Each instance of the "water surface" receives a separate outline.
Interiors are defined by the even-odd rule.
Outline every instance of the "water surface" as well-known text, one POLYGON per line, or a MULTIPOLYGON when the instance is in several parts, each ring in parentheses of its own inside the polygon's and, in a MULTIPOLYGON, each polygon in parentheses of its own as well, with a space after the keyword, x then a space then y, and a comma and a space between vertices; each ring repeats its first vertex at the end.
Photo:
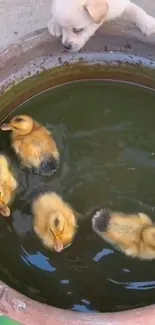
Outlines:
MULTIPOLYGON (((127 257, 97 236, 91 229, 91 217, 94 210, 99 207, 106 205, 113 209, 119 209, 123 211, 142 211, 148 214, 155 220, 155 131, 154 123, 155 117, 155 93, 151 90, 127 83, 90 81, 67 84, 47 91, 31 99, 19 107, 13 114, 28 114, 46 126, 53 133, 61 152, 61 167, 55 176, 46 179, 17 170, 20 177, 22 186, 12 206, 12 214, 10 219, 0 217, 0 278, 19 291, 39 301, 61 308, 82 311, 117 311, 150 304, 155 302, 155 261, 141 261, 127 257), (31 192, 38 188, 39 184, 46 184, 56 191, 72 204, 74 208, 85 216, 84 220, 80 222, 78 233, 72 245, 60 254, 48 251, 32 231, 31 202, 31 192)), ((8 144, 8 134, 0 132, 1 148, 9 149, 8 144)))

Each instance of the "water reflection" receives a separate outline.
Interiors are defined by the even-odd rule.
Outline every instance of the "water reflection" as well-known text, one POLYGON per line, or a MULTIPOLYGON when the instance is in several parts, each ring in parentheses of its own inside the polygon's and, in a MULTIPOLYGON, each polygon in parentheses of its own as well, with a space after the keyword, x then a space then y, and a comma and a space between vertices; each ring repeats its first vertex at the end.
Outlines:
POLYGON ((114 254, 114 251, 111 249, 103 249, 103 250, 96 254, 93 258, 93 259, 95 262, 99 262, 100 260, 106 256, 114 254))
POLYGON ((64 284, 69 284, 69 280, 65 279, 59 281, 61 282, 59 283, 64 284))
POLYGON ((86 312, 93 312, 91 313, 95 312, 94 313, 98 311, 96 310, 91 308, 91 305, 89 308, 87 305, 81 304, 74 304, 72 308, 73 311, 86 312))
POLYGON ((122 282, 118 281, 108 278, 109 281, 115 284, 121 285, 122 286, 127 289, 134 290, 143 290, 154 289, 155 287, 155 281, 151 281, 135 282, 129 282, 131 283, 126 282, 122 282))
POLYGON ((155 281, 148 281, 144 282, 132 282, 127 285, 126 284, 126 289, 131 289, 142 290, 146 290, 155 288, 155 281))
POLYGON ((26 249, 22 248, 24 253, 21 257, 21 258, 28 266, 32 265, 35 266, 40 269, 43 270, 51 272, 55 272, 56 270, 57 269, 52 266, 51 267, 51 263, 49 263, 49 259, 44 256, 44 255, 39 252, 38 252, 35 254, 29 254, 24 250, 26 249))

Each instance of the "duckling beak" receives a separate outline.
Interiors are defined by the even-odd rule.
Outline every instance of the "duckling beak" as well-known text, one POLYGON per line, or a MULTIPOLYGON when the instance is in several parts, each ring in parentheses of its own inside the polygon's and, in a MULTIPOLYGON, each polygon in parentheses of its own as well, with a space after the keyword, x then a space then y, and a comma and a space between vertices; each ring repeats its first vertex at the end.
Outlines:
POLYGON ((10 124, 4 124, 6 123, 2 124, 0 128, 2 129, 0 130, 7 131, 12 130, 12 128, 10 124))
POLYGON ((5 217, 9 217, 10 215, 10 210, 7 205, 3 204, 1 204, 0 207, 0 213, 5 217))
POLYGON ((54 248, 56 252, 60 253, 63 249, 63 245, 61 241, 62 240, 56 239, 55 238, 54 244, 54 248))

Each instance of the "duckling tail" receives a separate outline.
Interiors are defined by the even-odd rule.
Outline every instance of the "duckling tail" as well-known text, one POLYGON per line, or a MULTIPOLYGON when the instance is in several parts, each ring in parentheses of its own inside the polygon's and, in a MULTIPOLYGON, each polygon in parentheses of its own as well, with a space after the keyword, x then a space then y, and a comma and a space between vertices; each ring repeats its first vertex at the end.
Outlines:
POLYGON ((142 230, 141 237, 144 244, 144 245, 148 245, 152 247, 153 249, 153 246, 155 251, 155 226, 149 226, 147 227, 142 230))
POLYGON ((52 156, 47 159, 41 162, 40 166, 38 167, 40 168, 35 168, 34 171, 36 174, 40 174, 42 176, 50 176, 54 174, 57 170, 59 165, 59 161, 55 158, 52 156))
POLYGON ((9 217, 10 215, 10 210, 8 206, 0 199, 0 214, 1 214, 5 217, 9 217))
POLYGON ((106 231, 110 220, 110 212, 105 208, 103 209, 102 209, 96 212, 92 218, 92 227, 93 229, 96 233, 100 234, 106 231))

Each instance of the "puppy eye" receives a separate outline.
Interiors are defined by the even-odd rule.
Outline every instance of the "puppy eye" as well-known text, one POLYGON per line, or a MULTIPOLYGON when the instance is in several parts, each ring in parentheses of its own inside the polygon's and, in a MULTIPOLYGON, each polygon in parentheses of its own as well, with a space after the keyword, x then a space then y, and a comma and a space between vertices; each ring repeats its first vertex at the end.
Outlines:
POLYGON ((73 32, 76 34, 77 34, 83 31, 83 28, 73 28, 73 32))

